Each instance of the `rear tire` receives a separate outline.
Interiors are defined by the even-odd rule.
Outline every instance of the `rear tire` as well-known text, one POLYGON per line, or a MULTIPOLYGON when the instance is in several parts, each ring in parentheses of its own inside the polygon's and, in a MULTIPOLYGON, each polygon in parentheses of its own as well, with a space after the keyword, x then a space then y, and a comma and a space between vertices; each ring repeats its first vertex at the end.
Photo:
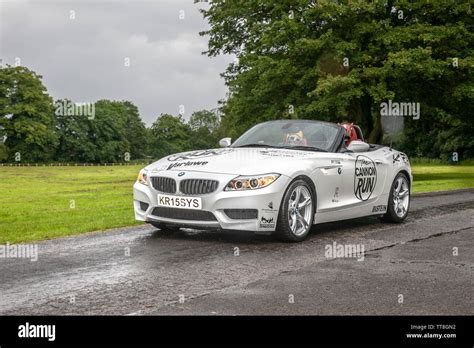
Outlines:
POLYGON ((407 176, 403 173, 399 173, 395 178, 392 184, 390 192, 386 215, 385 213, 382 217, 381 220, 385 222, 399 223, 403 222, 406 218, 408 214, 411 197, 410 186, 407 176))
POLYGON ((292 182, 286 190, 281 203, 275 234, 278 239, 285 242, 300 242, 306 239, 311 229, 313 223, 315 207, 316 205, 313 192, 311 188, 306 181, 298 179, 292 182))

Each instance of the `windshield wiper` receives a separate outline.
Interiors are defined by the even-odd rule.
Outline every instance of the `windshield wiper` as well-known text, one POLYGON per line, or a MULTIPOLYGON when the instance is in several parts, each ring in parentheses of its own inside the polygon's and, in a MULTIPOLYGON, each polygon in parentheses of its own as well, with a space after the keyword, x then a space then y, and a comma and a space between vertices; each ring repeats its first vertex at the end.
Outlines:
POLYGON ((315 147, 305 146, 300 145, 298 146, 284 146, 280 148, 299 150, 313 151, 322 152, 328 152, 327 150, 315 147))

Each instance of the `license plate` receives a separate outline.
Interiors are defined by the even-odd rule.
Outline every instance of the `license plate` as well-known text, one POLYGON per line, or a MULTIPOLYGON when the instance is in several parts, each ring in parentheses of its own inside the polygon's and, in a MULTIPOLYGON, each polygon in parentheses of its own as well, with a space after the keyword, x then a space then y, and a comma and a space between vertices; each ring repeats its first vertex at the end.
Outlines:
POLYGON ((200 197, 188 197, 180 196, 164 195, 158 194, 158 206, 177 208, 188 209, 193 209, 198 210, 202 209, 202 201, 200 197))

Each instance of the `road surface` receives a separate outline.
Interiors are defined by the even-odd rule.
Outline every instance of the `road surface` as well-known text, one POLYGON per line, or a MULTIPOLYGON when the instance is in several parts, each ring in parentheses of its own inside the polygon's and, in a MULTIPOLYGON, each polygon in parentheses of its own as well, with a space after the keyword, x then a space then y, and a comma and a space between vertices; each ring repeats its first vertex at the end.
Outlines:
POLYGON ((410 216, 404 224, 383 224, 373 217, 315 226, 307 241, 297 244, 280 243, 269 237, 243 233, 233 234, 215 231, 195 231, 165 232, 146 225, 47 241, 38 243, 38 260, 7 258, 0 259, 0 315, 105 315, 109 314, 126 315, 264 314, 299 315, 407 314, 411 315, 474 314, 473 290, 474 278, 474 189, 413 196, 410 216), (326 250, 334 245, 353 245, 365 249, 362 257, 327 258, 326 250))

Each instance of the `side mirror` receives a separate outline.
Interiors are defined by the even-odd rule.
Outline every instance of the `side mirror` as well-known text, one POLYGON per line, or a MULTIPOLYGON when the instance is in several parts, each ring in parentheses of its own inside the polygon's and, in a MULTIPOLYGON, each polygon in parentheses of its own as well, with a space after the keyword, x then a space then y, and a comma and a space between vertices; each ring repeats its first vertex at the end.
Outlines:
POLYGON ((352 140, 347 149, 354 152, 366 152, 370 149, 370 145, 368 143, 358 140, 352 140))
POLYGON ((227 138, 222 138, 219 142, 220 147, 229 147, 231 144, 231 138, 229 137, 225 137, 227 138))

